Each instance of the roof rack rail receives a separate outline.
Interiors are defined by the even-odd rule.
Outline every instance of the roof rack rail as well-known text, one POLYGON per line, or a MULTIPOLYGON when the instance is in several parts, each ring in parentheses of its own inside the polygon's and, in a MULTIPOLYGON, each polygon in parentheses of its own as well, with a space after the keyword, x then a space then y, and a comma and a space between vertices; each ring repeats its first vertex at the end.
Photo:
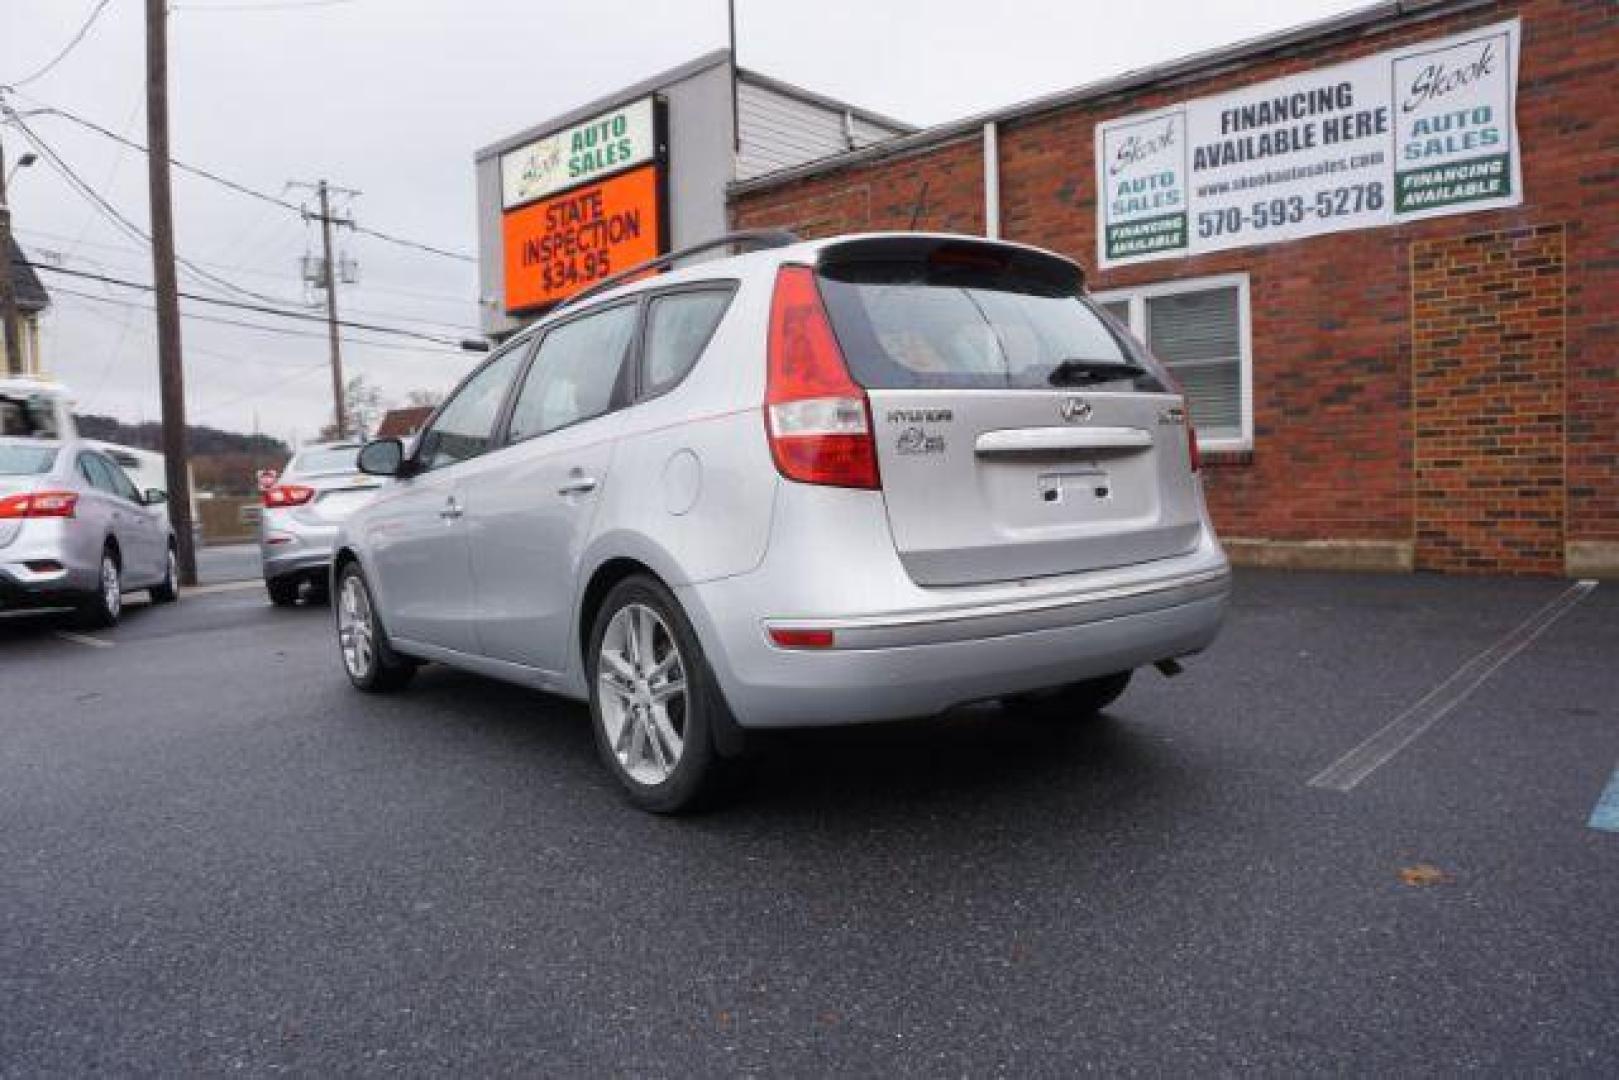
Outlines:
POLYGON ((776 229, 761 229, 730 232, 708 240, 669 252, 616 273, 560 301, 551 309, 553 313, 625 283, 651 271, 662 269, 683 258, 722 247, 735 247, 750 250, 765 250, 787 246, 800 241, 800 237, 791 231, 776 229))

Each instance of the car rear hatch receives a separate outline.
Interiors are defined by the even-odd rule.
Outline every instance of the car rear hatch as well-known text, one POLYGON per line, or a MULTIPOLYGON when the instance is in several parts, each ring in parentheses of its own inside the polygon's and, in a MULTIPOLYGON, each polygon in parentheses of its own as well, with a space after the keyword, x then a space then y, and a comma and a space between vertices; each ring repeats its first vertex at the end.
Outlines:
MULTIPOLYGON (((30 476, 14 476, 0 475, 0 501, 12 496, 33 492, 37 485, 37 478, 30 476)), ((0 549, 13 542, 20 533, 23 521, 20 517, 0 516, 0 549)))
POLYGON ((314 489, 314 497, 294 511, 297 518, 308 524, 323 525, 336 524, 344 520, 356 510, 373 499, 383 481, 366 474, 355 472, 342 474, 288 477, 283 482, 289 485, 304 485, 314 489))
MULTIPOLYGON (((37 491, 53 463, 58 449, 56 445, 25 439, 0 439, 0 500, 37 491)), ((11 544, 21 532, 23 521, 20 517, 0 516, 0 548, 11 544)))
POLYGON ((1129 565, 1190 552, 1200 540, 1201 498, 1192 466, 1184 401, 1160 365, 1080 296, 1080 268, 1064 259, 1030 249, 954 238, 884 236, 855 239, 823 249, 817 266, 820 288, 851 375, 868 393, 886 511, 899 556, 912 579, 925 586, 981 583, 1129 565))

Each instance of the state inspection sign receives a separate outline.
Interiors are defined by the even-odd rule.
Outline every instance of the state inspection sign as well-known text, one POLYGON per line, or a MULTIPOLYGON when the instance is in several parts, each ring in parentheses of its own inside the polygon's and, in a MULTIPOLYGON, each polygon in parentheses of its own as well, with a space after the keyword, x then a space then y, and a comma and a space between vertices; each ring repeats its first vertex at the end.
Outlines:
POLYGON ((546 307, 614 273, 656 257, 662 249, 662 196, 659 166, 647 165, 597 183, 584 185, 506 213, 503 218, 505 306, 510 314, 546 307))
POLYGON ((1523 197, 1514 108, 1521 23, 1512 20, 1460 34, 1096 125, 1098 252, 1101 267, 1212 252, 1450 214, 1518 205, 1523 197))

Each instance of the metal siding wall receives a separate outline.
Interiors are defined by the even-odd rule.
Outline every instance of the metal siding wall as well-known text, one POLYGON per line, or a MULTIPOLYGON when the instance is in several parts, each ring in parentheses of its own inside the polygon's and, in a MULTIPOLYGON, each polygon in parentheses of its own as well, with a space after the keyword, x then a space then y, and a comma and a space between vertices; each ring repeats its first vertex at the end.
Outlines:
MULTIPOLYGON (((741 148, 737 168, 737 179, 747 179, 850 150, 845 132, 844 112, 781 94, 769 88, 743 82, 738 89, 741 129, 741 148)), ((853 127, 856 146, 862 146, 893 137, 894 133, 856 117, 853 127)))
POLYGON ((522 324, 507 317, 503 311, 504 279, 501 221, 501 180, 498 156, 476 162, 475 181, 477 212, 480 325, 485 334, 504 334, 512 331, 522 324))

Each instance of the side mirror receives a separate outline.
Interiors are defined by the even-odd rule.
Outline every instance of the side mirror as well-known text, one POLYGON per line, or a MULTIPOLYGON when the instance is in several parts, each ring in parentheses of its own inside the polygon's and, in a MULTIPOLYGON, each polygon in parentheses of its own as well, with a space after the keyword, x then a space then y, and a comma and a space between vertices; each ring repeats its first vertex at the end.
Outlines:
POLYGON ((405 458, 403 445, 400 440, 391 438, 377 440, 367 443, 360 451, 357 460, 357 465, 360 471, 371 475, 391 477, 400 475, 405 458))
POLYGON ((148 488, 143 494, 143 504, 149 506, 153 506, 166 504, 168 500, 166 492, 162 490, 154 488, 148 488))

